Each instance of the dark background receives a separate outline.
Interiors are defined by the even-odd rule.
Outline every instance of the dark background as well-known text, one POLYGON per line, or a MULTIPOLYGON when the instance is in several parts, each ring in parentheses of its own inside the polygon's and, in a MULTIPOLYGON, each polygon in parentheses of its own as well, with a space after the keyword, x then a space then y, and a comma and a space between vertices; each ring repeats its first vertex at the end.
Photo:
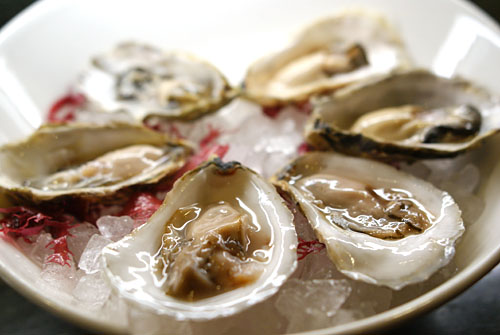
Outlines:
MULTIPOLYGON (((500 267, 497 267, 467 291, 434 311, 406 322, 386 332, 390 335, 403 334, 500 334, 500 267)), ((86 330, 78 328, 36 306, 11 289, 0 280, 0 334, 18 335, 35 334, 90 334, 86 330)), ((0 27, 20 11, 34 1, 28 0, 0 0, 0 27)), ((475 3, 500 22, 500 0, 476 0, 475 3)))

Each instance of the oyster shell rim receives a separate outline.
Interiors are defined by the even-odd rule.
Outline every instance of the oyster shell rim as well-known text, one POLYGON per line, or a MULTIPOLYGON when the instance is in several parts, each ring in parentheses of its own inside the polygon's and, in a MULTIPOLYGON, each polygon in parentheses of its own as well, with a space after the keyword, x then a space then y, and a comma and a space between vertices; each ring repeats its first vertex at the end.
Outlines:
MULTIPOLYGON (((33 203, 63 199, 69 197, 75 197, 85 199, 103 198, 116 195, 115 193, 130 187, 137 185, 143 185, 155 183, 178 170, 183 166, 187 157, 192 153, 193 145, 189 142, 185 140, 174 140, 167 135, 156 132, 139 124, 135 124, 123 122, 111 122, 104 125, 85 123, 75 123, 69 124, 50 123, 42 125, 27 137, 19 141, 8 143, 0 147, 0 154, 5 150, 12 150, 22 146, 30 146, 31 141, 35 141, 40 138, 49 137, 53 137, 55 141, 59 141, 57 132, 83 131, 88 130, 97 131, 109 129, 114 130, 118 130, 122 129, 126 130, 137 131, 151 137, 150 143, 157 145, 180 147, 184 149, 183 157, 168 169, 155 174, 152 178, 140 180, 139 182, 127 183, 128 179, 118 185, 102 186, 93 188, 89 187, 74 190, 68 189, 53 191, 44 191, 36 188, 18 185, 7 179, 4 173, 0 177, 0 191, 10 197, 23 199, 33 203), (8 183, 14 184, 11 187, 8 183)), ((114 150, 128 146, 131 144, 112 149, 114 150)))
MULTIPOLYGON (((354 157, 332 152, 323 152, 315 151, 303 155, 292 161, 271 178, 272 183, 291 196, 297 207, 307 219, 319 241, 325 244, 329 258, 339 271, 351 279, 358 280, 371 284, 388 287, 394 290, 398 290, 408 285, 418 283, 426 280, 441 268, 450 262, 454 255, 456 245, 460 240, 465 230, 460 208, 451 196, 447 192, 440 190, 432 184, 384 163, 358 157, 354 157), (408 178, 414 185, 440 193, 442 201, 441 212, 439 216, 439 220, 420 234, 412 235, 396 240, 385 240, 363 233, 341 228, 329 223, 318 214, 318 210, 302 194, 296 187, 286 181, 290 172, 299 164, 314 155, 318 157, 312 161, 319 164, 328 159, 343 161, 334 166, 350 166, 347 170, 351 174, 357 171, 349 171, 352 167, 351 163, 360 162, 370 164, 372 169, 376 168, 386 170, 386 176, 382 177, 377 173, 377 183, 381 177, 385 181, 390 180, 397 184, 399 178, 408 178), (431 241, 434 248, 441 247, 443 256, 435 262, 427 263, 427 267, 423 270, 415 269, 412 277, 401 280, 382 280, 375 278, 373 274, 364 273, 357 270, 356 259, 348 250, 354 250, 358 248, 364 249, 361 244, 369 250, 369 258, 374 262, 372 258, 377 253, 383 254, 383 249, 396 249, 398 243, 405 247, 408 241, 424 239, 428 236, 428 240, 423 249, 419 244, 416 248, 423 252, 435 250, 428 245, 431 241), (448 236, 440 236, 438 240, 430 233, 444 229, 442 221, 450 214, 458 215, 456 225, 457 231, 448 236), (352 237, 358 237, 366 239, 360 243, 356 243, 348 239, 352 237), (326 236, 326 231, 320 231, 322 223, 327 230, 333 232, 333 236, 326 236), (328 239, 333 239, 336 249, 328 243, 328 239), (379 242, 383 246, 373 246, 371 242, 379 242), (345 263, 352 267, 350 269, 344 268, 345 263), (345 250, 337 250, 344 245, 345 250), (334 236, 337 232, 341 237, 334 236), (345 240, 342 234, 346 235, 345 240)), ((404 248, 394 254, 405 254, 404 248)), ((299 174, 298 179, 302 178, 305 174, 299 174)), ((359 259, 364 255, 358 255, 359 259)), ((384 264, 388 262, 384 259, 384 264)))
MULTIPOLYGON (((119 241, 112 243, 105 247, 101 253, 103 269, 107 279, 114 290, 131 304, 138 308, 148 310, 158 315, 165 315, 173 317, 179 321, 187 320, 194 321, 210 320, 214 318, 230 316, 268 298, 277 292, 279 288, 295 270, 297 266, 297 247, 298 243, 297 236, 293 222, 293 215, 272 184, 267 181, 256 172, 235 161, 225 163, 217 157, 201 164, 196 168, 186 173, 174 183, 173 187, 158 210, 151 216, 145 224, 135 229, 128 235, 119 241), (276 235, 272 228, 273 241, 279 240, 278 248, 282 252, 276 256, 274 251, 269 262, 277 256, 280 261, 279 267, 264 275, 267 279, 264 283, 260 283, 263 278, 259 278, 250 284, 207 298, 190 303, 164 294, 171 303, 165 305, 150 297, 146 302, 135 297, 144 297, 144 293, 136 288, 124 289, 120 285, 121 281, 110 268, 111 260, 107 258, 117 256, 120 248, 130 246, 129 241, 136 235, 148 229, 148 223, 151 227, 155 221, 170 203, 170 198, 175 199, 173 191, 183 187, 185 182, 204 170, 211 167, 216 168, 215 173, 223 175, 231 175, 237 170, 242 170, 260 179, 260 184, 266 185, 275 194, 271 196, 281 204, 283 213, 290 218, 288 222, 280 220, 280 235, 276 235), (246 295, 242 297, 236 302, 223 303, 223 299, 236 291, 250 291, 250 297, 246 295), (214 300, 222 300, 221 306, 216 310, 206 304, 214 300), (173 310, 172 305, 183 306, 173 310), (288 239, 292 239, 292 244, 284 241, 288 239), (276 273, 281 268, 283 273, 276 273), (193 304, 197 305, 193 312, 193 304), (285 252, 292 257, 286 257, 285 252)), ((158 218, 157 226, 161 223, 158 218)))
POLYGON ((439 143, 433 144, 419 144, 419 145, 377 140, 359 133, 353 133, 324 120, 321 116, 321 108, 325 101, 346 100, 365 88, 374 86, 380 83, 397 79, 398 77, 415 75, 426 76, 433 76, 436 80, 447 81, 460 89, 474 94, 500 108, 500 101, 496 101, 496 97, 492 95, 485 89, 467 80, 457 76, 450 79, 439 76, 426 69, 417 68, 409 70, 397 70, 385 75, 377 76, 354 84, 323 96, 319 96, 312 100, 313 111, 305 126, 304 131, 306 142, 319 150, 325 151, 336 150, 345 154, 384 160, 393 160, 397 159, 406 160, 433 158, 452 158, 464 153, 480 145, 483 140, 500 132, 500 125, 474 136, 471 140, 455 144, 458 148, 445 150, 445 146, 439 143))

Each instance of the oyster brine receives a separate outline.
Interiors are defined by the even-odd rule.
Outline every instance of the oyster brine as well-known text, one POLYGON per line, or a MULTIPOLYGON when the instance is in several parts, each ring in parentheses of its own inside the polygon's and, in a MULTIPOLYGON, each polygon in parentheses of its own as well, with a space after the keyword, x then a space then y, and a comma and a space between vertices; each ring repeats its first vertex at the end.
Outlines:
POLYGON ((79 89, 99 111, 110 113, 125 112, 140 121, 153 117, 172 119, 192 120, 206 113, 214 111, 226 104, 236 95, 236 91, 231 87, 226 79, 215 67, 193 56, 179 52, 164 52, 148 45, 135 43, 122 43, 109 53, 94 58, 91 67, 82 77, 79 84, 79 89))
POLYGON ((170 315, 180 319, 202 320, 234 314, 272 295, 295 269, 297 240, 292 215, 272 185, 252 171, 235 162, 223 163, 217 159, 203 165, 181 177, 167 195, 163 204, 147 223, 122 240, 111 245, 104 249, 105 270, 112 284, 130 302, 152 310, 156 313, 170 315))
POLYGON ((306 141, 313 146, 322 150, 332 149, 351 154, 386 159, 407 159, 453 157, 477 145, 484 139, 500 130, 500 105, 498 99, 467 81, 458 78, 446 79, 423 70, 413 70, 396 73, 357 84, 338 91, 332 95, 319 97, 315 100, 313 112, 306 126, 306 141))
POLYGON ((87 198, 110 196, 122 189, 133 185, 154 183, 166 176, 172 174, 182 167, 193 149, 186 142, 170 139, 167 135, 158 133, 141 126, 117 123, 100 126, 79 124, 61 125, 44 125, 24 141, 5 145, 0 148, 0 167, 2 171, 0 178, 0 188, 10 195, 23 198, 35 202, 66 196, 75 196, 87 198))
POLYGON ((437 189, 431 184, 381 163, 360 158, 347 157, 339 154, 314 152, 304 155, 293 162, 273 179, 275 183, 290 194, 297 202, 312 226, 319 240, 325 244, 330 258, 340 271, 351 278, 396 289, 425 280, 436 271, 447 264, 454 255, 454 245, 464 231, 460 210, 450 195, 437 189))
POLYGON ((248 69, 245 80, 245 93, 251 98, 264 105, 280 105, 292 102, 302 102, 307 100, 311 95, 340 88, 371 76, 385 74, 395 69, 409 67, 411 62, 396 31, 381 14, 359 9, 361 10, 347 10, 338 13, 333 17, 324 19, 304 29, 291 44, 282 50, 259 60, 248 69))

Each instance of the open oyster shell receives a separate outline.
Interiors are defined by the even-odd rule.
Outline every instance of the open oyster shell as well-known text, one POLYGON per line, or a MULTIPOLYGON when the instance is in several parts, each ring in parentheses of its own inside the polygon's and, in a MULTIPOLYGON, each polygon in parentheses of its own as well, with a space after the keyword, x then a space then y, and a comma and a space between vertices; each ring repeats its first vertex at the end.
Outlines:
POLYGON ((484 139, 500 130, 500 105, 498 100, 485 91, 460 78, 446 79, 423 70, 413 70, 396 73, 357 84, 338 91, 329 96, 318 97, 314 103, 314 108, 305 130, 307 142, 318 149, 325 150, 331 149, 355 155, 368 156, 384 159, 407 159, 453 157, 477 145, 484 139))
POLYGON ((169 315, 179 319, 204 320, 236 313, 272 295, 295 269, 297 241, 292 215, 273 186, 257 174, 235 162, 223 163, 217 158, 189 172, 176 182, 159 209, 145 224, 120 241, 106 247, 103 252, 106 273, 114 287, 130 302, 159 314, 169 315))
POLYGON ((330 258, 341 272, 351 278, 396 289, 425 280, 436 271, 447 264, 454 255, 454 245, 464 231, 460 210, 450 195, 437 189, 431 184, 405 173, 385 164, 361 158, 355 158, 332 153, 312 152, 298 158, 274 178, 273 182, 292 196, 298 204, 312 226, 319 240, 325 244, 330 258))
POLYGON ((397 68, 408 67, 410 62, 399 36, 382 15, 377 13, 359 9, 340 12, 336 15, 313 24, 302 31, 293 42, 284 49, 259 60, 248 69, 245 80, 246 95, 264 105, 278 105, 294 102, 301 102, 307 100, 311 95, 339 88, 368 77, 387 73, 397 68))
POLYGON ((178 52, 164 52, 151 46, 132 42, 120 44, 109 53, 93 58, 91 69, 84 74, 80 80, 79 87, 92 104, 97 105, 99 110, 110 113, 119 113, 124 111, 130 114, 137 120, 141 121, 154 116, 163 118, 189 120, 195 119, 206 113, 216 110, 226 104, 236 95, 236 91, 230 86, 226 79, 215 67, 193 56, 178 52))
POLYGON ((186 142, 173 140, 167 136, 137 125, 116 123, 103 126, 78 124, 58 125, 44 125, 28 138, 21 142, 4 145, 0 149, 0 188, 11 196, 20 197, 36 202, 66 196, 75 196, 87 198, 101 197, 113 194, 119 190, 132 185, 153 183, 181 168, 192 149, 186 142))

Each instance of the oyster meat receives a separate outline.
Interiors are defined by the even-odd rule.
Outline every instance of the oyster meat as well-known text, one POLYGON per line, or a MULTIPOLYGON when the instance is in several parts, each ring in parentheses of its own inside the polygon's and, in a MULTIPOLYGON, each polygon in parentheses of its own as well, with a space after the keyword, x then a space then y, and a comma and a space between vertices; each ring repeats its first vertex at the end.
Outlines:
POLYGON ((484 139, 500 130, 500 106, 497 98, 491 96, 485 91, 464 80, 457 78, 450 79, 442 78, 423 70, 413 70, 396 73, 380 78, 360 83, 338 91, 332 95, 319 97, 315 100, 313 112, 306 126, 306 134, 307 142, 316 148, 324 150, 332 149, 351 154, 387 159, 403 159, 453 157, 480 143, 484 139))
POLYGON ((124 111, 130 114, 137 120, 141 121, 156 116, 161 118, 191 120, 209 112, 214 111, 226 104, 236 95, 224 76, 213 66, 188 54, 177 52, 164 52, 148 45, 133 43, 122 43, 109 53, 94 58, 92 62, 92 68, 82 76, 79 85, 79 89, 100 111, 120 114, 124 111))
POLYGON ((248 69, 245 81, 246 94, 251 98, 264 105, 276 105, 304 101, 314 94, 339 88, 371 76, 385 74, 397 68, 409 67, 410 62, 399 36, 382 15, 365 10, 347 10, 310 26, 301 32, 292 44, 281 51, 259 60, 248 69))
POLYGON ((152 310, 156 313, 172 316, 178 319, 203 320, 234 314, 272 295, 295 269, 297 240, 292 215, 272 185, 254 172, 235 162, 225 163, 215 159, 187 173, 177 181, 160 208, 145 225, 134 231, 123 239, 105 248, 103 252, 106 273, 115 288, 132 303, 152 310))
POLYGON ((451 196, 445 192, 439 190, 429 183, 397 170, 389 165, 361 158, 355 158, 332 153, 312 152, 298 158, 274 178, 274 183, 292 196, 298 204, 312 226, 319 240, 325 244, 330 258, 340 271, 351 278, 396 289, 425 280, 436 271, 447 264, 454 255, 454 245, 464 231, 464 227, 459 208, 451 196))
POLYGON ((65 196, 76 196, 90 198, 112 195, 119 190, 132 185, 154 183, 181 168, 192 149, 185 141, 171 140, 168 136, 150 130, 141 126, 115 123, 102 126, 93 126, 81 124, 59 125, 44 125, 27 139, 21 142, 6 145, 0 148, 0 167, 2 171, 0 178, 0 188, 9 194, 37 202, 65 196))

